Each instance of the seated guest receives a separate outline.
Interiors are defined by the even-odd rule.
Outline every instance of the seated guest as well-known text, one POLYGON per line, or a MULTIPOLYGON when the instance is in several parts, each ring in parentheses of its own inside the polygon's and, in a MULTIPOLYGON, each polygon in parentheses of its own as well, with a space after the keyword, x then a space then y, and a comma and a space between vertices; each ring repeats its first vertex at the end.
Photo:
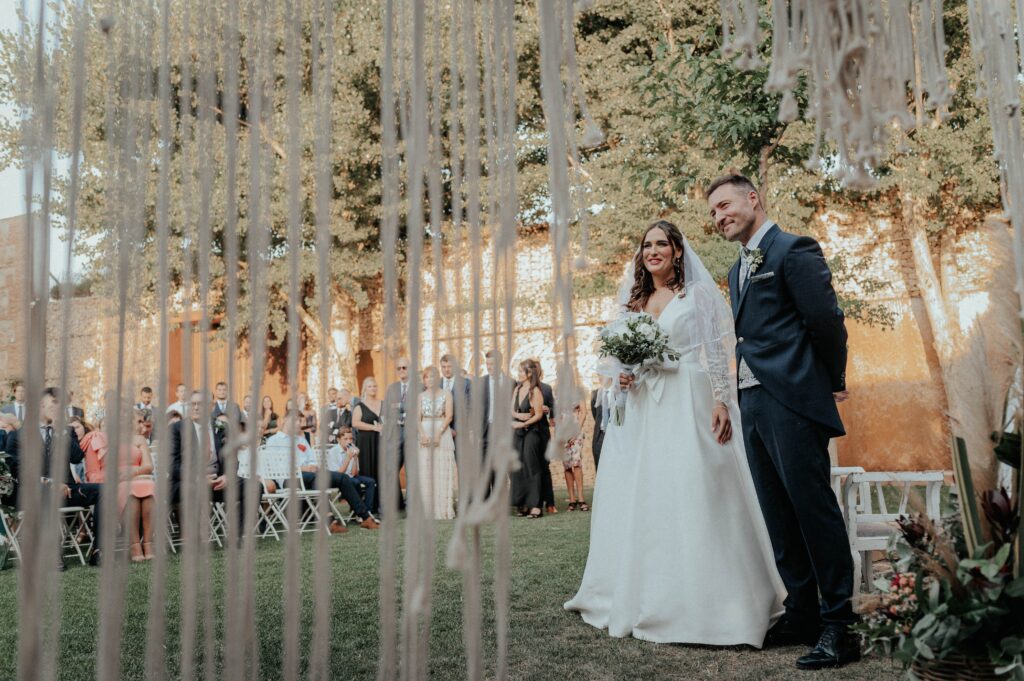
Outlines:
MULTIPOLYGON (((170 500, 172 506, 179 504, 181 500, 184 459, 186 448, 200 465, 205 465, 206 473, 205 479, 211 491, 212 502, 226 502, 226 493, 229 474, 234 477, 239 500, 244 498, 244 478, 237 477, 237 470, 227 471, 220 451, 225 439, 215 437, 211 422, 201 423, 203 396, 202 391, 194 391, 190 398, 188 416, 170 425, 170 500), (204 447, 207 453, 201 455, 204 447)), ((244 532, 244 505, 240 505, 238 514, 242 532, 244 532)))
POLYGON ((6 446, 8 434, 21 427, 21 424, 15 415, 8 413, 0 413, 0 452, 6 451, 6 446))
MULTIPOLYGON (((92 521, 94 538, 93 550, 89 562, 95 566, 100 561, 100 485, 75 481, 70 469, 66 467, 60 479, 64 480, 63 485, 51 478, 52 451, 56 436, 52 429, 59 409, 57 389, 52 387, 44 390, 40 405, 40 421, 38 426, 42 442, 42 455, 41 480, 46 489, 59 486, 63 506, 93 507, 92 521)), ((16 505, 19 487, 29 482, 19 477, 24 464, 23 453, 24 427, 9 433, 7 441, 8 463, 15 482, 13 493, 5 502, 16 505)), ((84 453, 73 430, 68 427, 67 440, 67 456, 69 464, 77 464, 83 461, 84 453)))
MULTIPOLYGON (((316 489, 316 481, 319 465, 315 448, 305 441, 299 431, 296 414, 290 413, 284 417, 281 432, 266 441, 269 446, 288 446, 294 439, 296 450, 296 461, 305 489, 316 489)), ((376 529, 380 526, 374 519, 359 494, 356 483, 346 474, 334 470, 328 472, 328 488, 338 489, 355 514, 362 519, 360 526, 367 529, 376 529)))
POLYGON ((354 443, 352 427, 343 427, 340 432, 339 446, 328 451, 328 466, 331 471, 337 471, 349 476, 357 485, 366 488, 363 497, 367 508, 373 509, 376 501, 376 495, 377 481, 372 477, 360 475, 359 462, 359 450, 354 443))

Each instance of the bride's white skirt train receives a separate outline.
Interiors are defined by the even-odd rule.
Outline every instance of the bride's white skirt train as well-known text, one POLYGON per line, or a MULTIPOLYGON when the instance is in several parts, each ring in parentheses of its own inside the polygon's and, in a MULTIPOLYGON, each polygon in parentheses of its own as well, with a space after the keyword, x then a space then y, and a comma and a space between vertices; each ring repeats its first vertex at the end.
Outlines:
POLYGON ((579 592, 563 607, 580 613, 586 622, 617 637, 630 636, 659 643, 674 642, 715 645, 762 645, 766 631, 781 613, 785 591, 774 564, 771 546, 743 450, 738 409, 732 409, 733 441, 719 446, 711 433, 712 403, 710 381, 695 359, 684 357, 677 369, 663 373, 664 388, 658 401, 642 386, 628 396, 623 426, 608 424, 594 493, 589 555, 579 592))

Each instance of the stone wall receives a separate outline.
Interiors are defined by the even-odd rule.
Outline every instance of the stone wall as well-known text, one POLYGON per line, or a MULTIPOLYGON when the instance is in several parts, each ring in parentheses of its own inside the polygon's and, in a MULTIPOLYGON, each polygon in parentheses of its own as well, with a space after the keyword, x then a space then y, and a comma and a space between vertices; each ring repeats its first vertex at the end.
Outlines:
POLYGON ((25 216, 0 220, 0 243, 4 244, 0 252, 0 379, 3 383, 0 387, 0 401, 8 397, 8 381, 23 377, 24 351, 24 321, 23 310, 26 274, 27 252, 25 244, 25 216))

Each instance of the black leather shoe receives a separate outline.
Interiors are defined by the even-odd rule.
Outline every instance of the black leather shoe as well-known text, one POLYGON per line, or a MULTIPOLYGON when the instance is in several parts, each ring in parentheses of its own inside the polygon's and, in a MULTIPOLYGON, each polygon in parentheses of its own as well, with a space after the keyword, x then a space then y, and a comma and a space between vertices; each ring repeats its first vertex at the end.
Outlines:
POLYGON ((827 624, 819 640, 811 651, 797 660, 796 665, 799 669, 812 670, 841 667, 846 664, 860 660, 861 654, 859 643, 855 636, 850 634, 846 625, 836 624, 827 624))
POLYGON ((101 560, 102 558, 100 549, 93 549, 89 556, 87 561, 90 566, 97 567, 101 565, 101 560))
POLYGON ((783 616, 770 628, 766 634, 763 647, 781 647, 798 645, 805 646, 814 646, 818 642, 821 632, 821 622, 798 622, 787 616, 783 616))

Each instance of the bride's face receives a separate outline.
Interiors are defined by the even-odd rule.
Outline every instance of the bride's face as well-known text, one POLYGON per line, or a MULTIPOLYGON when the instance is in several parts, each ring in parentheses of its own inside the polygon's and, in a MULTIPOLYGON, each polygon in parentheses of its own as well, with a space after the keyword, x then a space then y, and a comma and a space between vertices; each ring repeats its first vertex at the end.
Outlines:
POLYGON ((642 243, 642 257, 645 268, 655 277, 665 277, 671 274, 673 267, 673 262, 679 255, 667 234, 659 227, 654 227, 647 232, 642 243))

